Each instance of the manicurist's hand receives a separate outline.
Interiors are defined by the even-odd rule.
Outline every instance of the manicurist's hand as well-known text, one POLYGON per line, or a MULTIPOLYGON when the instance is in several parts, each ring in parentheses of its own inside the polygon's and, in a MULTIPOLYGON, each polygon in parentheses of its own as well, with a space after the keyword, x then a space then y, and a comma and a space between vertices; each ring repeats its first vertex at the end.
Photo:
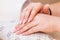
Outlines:
MULTIPOLYGON (((56 26, 58 19, 57 17, 44 14, 37 14, 35 18, 29 23, 25 24, 26 25, 21 27, 23 28, 19 27, 15 30, 17 30, 19 31, 16 31, 17 34, 21 34, 22 33, 24 35, 30 34, 41 31, 41 32, 50 33, 57 31, 56 30, 56 26), (18 30, 18 29, 19 29, 20 30, 18 30)), ((22 25, 17 25, 20 26, 22 25)), ((59 23, 58 22, 58 24, 59 24, 59 23)), ((58 27, 57 26, 57 28, 58 28, 58 27)))

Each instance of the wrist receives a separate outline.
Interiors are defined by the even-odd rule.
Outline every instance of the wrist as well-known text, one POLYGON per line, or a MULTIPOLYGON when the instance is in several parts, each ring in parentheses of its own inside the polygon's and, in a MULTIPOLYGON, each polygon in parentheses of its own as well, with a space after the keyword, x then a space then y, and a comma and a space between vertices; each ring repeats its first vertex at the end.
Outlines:
POLYGON ((52 16, 51 17, 51 21, 53 32, 60 32, 60 17, 52 16))
POLYGON ((55 17, 54 19, 54 23, 55 27, 53 28, 55 28, 55 32, 60 32, 60 18, 59 17, 55 17))

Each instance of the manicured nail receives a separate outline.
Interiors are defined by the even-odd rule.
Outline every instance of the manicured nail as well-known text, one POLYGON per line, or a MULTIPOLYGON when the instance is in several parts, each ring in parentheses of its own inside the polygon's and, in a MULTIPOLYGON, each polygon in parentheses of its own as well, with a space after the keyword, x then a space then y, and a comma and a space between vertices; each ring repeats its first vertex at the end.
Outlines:
POLYGON ((28 34, 22 33, 23 36, 26 36, 28 34))
POLYGON ((23 24, 25 24, 27 20, 28 19, 24 19, 23 22, 23 24))
POLYGON ((18 32, 15 33, 18 34, 19 34, 19 30, 18 32))
POLYGON ((19 31, 15 33, 18 35, 22 33, 19 31))
POLYGON ((14 32, 15 34, 18 30, 17 26, 14 30, 14 32))
POLYGON ((23 18, 21 18, 19 24, 22 24, 23 20, 23 18))
POLYGON ((14 33, 18 32, 17 31, 16 28, 13 32, 14 33))
POLYGON ((20 21, 19 24, 22 24, 22 21, 20 21))

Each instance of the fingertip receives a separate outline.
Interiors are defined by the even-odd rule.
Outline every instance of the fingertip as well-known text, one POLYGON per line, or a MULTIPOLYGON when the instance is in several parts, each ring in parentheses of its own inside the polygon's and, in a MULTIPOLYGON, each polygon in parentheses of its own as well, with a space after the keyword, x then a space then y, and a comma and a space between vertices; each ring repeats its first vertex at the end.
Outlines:
POLYGON ((22 24, 22 21, 20 20, 19 24, 22 24))
POLYGON ((15 27, 14 32, 15 33, 21 28, 19 24, 15 27))
POLYGON ((15 27, 13 33, 17 32, 17 27, 15 27))
POLYGON ((21 32, 17 31, 16 34, 19 35, 20 33, 21 32))
POLYGON ((20 34, 25 35, 33 34, 29 31, 30 30, 26 31, 20 34))
POLYGON ((15 33, 17 31, 15 30, 12 32, 15 33))
POLYGON ((27 22, 27 18, 23 20, 23 24, 25 24, 27 22))
POLYGON ((19 30, 16 29, 14 29, 13 33, 15 33, 19 30))
POLYGON ((45 14, 49 14, 49 4, 46 4, 43 9, 43 11, 45 14))
POLYGON ((19 24, 21 25, 23 21, 23 16, 21 19, 20 17, 19 24))
POLYGON ((23 22, 23 24, 27 22, 29 18, 31 13, 30 12, 32 11, 32 7, 29 7, 26 12, 23 22))
POLYGON ((25 32, 21 34, 24 36, 26 36, 30 34, 31 33, 25 32))
POLYGON ((44 9, 50 8, 48 7, 51 5, 47 4, 44 6, 44 9))

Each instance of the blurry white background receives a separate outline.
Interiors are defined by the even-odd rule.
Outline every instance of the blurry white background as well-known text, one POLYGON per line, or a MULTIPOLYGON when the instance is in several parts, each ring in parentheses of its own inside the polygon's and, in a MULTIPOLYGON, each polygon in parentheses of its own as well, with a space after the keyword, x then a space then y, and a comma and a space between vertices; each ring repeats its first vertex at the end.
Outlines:
POLYGON ((0 37, 3 37, 4 40, 7 40, 6 37, 9 31, 11 31, 14 26, 15 28, 14 24, 15 26, 16 20, 19 20, 21 9, 23 5, 26 0, 21 1, 23 0, 0 0, 0 30, 3 30, 3 32, 0 31, 0 37))
POLYGON ((22 6, 23 4, 26 0, 0 0, 0 21, 6 21, 14 19, 16 19, 16 18, 19 14, 22 6), (16 15, 17 15, 17 16, 16 17, 16 15))

